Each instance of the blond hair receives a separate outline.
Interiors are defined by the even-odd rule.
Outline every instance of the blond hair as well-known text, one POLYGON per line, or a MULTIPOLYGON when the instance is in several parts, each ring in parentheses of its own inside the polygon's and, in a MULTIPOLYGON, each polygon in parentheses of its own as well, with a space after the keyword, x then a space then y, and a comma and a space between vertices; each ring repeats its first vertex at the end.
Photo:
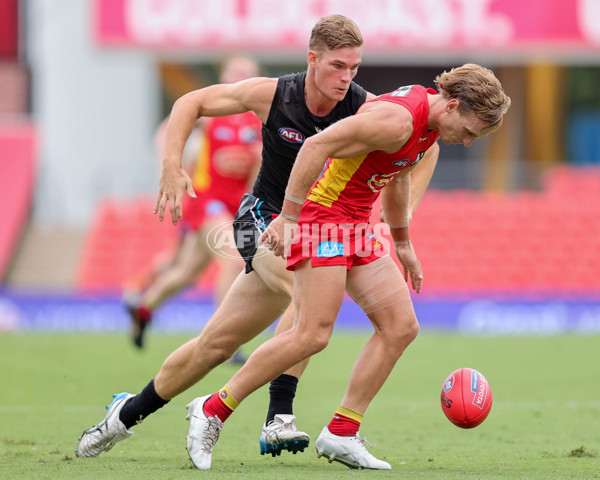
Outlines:
POLYGON ((505 93, 499 81, 491 70, 475 64, 466 64, 462 66, 451 69, 450 72, 444 72, 436 77, 435 82, 438 88, 438 92, 446 98, 459 100, 459 112, 464 113, 471 111, 488 126, 496 128, 502 124, 503 118, 511 104, 511 100, 505 93))
POLYGON ((363 39, 359 28, 354 21, 342 15, 337 14, 333 14, 322 18, 316 23, 312 30, 309 45, 309 49, 319 53, 328 50, 335 50, 346 47, 361 47, 363 44, 363 39))

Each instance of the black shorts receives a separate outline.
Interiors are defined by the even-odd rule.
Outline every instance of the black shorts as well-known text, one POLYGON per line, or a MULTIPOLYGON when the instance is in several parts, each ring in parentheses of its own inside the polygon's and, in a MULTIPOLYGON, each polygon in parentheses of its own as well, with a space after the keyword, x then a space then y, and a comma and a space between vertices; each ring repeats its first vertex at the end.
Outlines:
POLYGON ((243 196, 233 224, 234 236, 237 248, 240 254, 246 263, 245 272, 249 273, 253 270, 252 265, 252 261, 255 256, 257 250, 260 237, 266 228, 279 214, 279 210, 273 207, 251 194, 248 193, 243 196))

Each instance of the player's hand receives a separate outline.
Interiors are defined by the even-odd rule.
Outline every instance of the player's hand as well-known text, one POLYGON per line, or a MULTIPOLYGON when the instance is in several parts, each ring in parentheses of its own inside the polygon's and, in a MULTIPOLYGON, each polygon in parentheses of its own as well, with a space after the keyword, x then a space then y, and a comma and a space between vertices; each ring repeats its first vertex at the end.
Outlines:
POLYGON ((402 265, 404 277, 407 283, 410 276, 410 282, 416 293, 420 293, 422 288, 423 276, 420 263, 414 251, 412 244, 410 243, 403 245, 395 246, 396 253, 402 265))
POLYGON ((262 234, 259 240, 259 244, 263 245, 273 251, 276 256, 281 256, 286 259, 289 247, 293 239, 295 230, 297 223, 287 219, 280 215, 272 221, 262 234))
POLYGON ((158 213, 161 223, 164 219, 164 213, 168 202, 171 217, 173 224, 177 225, 178 221, 182 220, 182 200, 186 191, 191 198, 196 198, 191 179, 187 173, 182 167, 174 166, 163 166, 159 187, 159 191, 153 209, 154 214, 158 213))

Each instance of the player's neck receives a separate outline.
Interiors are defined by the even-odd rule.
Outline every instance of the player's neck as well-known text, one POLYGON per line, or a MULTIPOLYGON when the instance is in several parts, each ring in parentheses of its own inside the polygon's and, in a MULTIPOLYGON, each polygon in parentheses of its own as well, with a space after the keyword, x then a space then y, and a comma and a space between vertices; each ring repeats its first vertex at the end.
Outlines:
POLYGON ((314 75, 312 75, 310 69, 305 79, 304 93, 305 101, 308 108, 312 114, 320 117, 328 115, 335 107, 339 101, 327 97, 323 93, 317 86, 314 80, 314 75))

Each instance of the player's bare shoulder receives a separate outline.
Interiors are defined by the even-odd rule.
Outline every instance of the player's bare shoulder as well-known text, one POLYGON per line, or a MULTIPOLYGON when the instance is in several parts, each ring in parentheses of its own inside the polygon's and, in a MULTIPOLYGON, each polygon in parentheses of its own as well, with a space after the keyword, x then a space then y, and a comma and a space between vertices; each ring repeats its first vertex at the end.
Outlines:
POLYGON ((408 140, 412 134, 413 128, 413 118, 408 109, 401 105, 395 103, 384 101, 376 101, 367 102, 361 106, 358 112, 358 116, 363 115, 367 118, 371 129, 375 131, 379 140, 380 150, 391 153, 400 149, 408 140))
POLYGON ((256 77, 236 83, 236 87, 239 91, 240 97, 247 108, 255 112, 264 123, 266 123, 274 96, 276 91, 278 80, 277 78, 260 77, 256 77))

